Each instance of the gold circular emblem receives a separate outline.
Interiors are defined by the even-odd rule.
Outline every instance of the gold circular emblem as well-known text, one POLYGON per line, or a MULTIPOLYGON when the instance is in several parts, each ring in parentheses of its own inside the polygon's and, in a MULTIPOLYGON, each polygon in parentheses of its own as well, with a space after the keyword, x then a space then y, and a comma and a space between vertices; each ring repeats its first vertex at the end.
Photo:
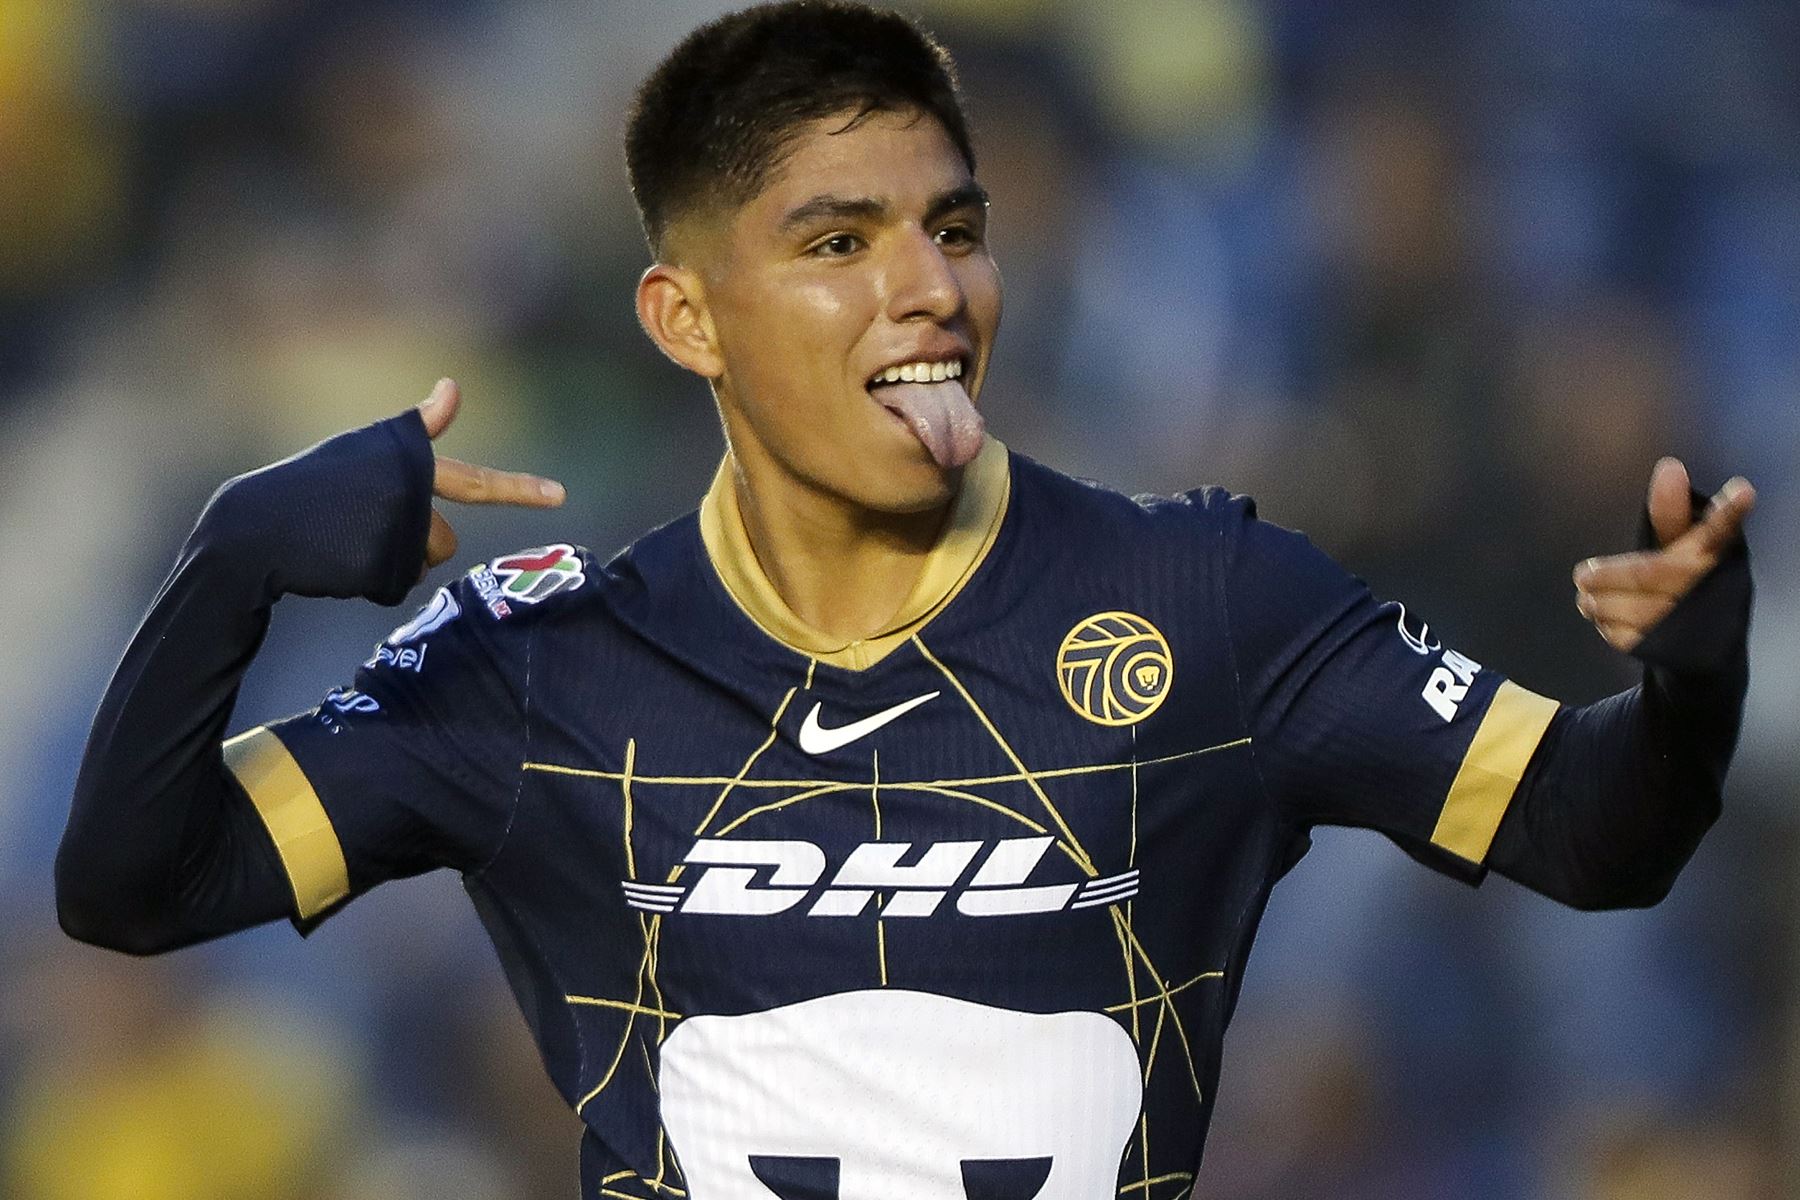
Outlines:
POLYGON ((1120 610, 1094 614, 1074 626, 1064 638, 1057 655, 1057 677, 1064 699, 1084 718, 1104 725, 1121 726, 1137 723, 1153 713, 1167 696, 1173 673, 1172 654, 1162 634, 1143 617, 1120 610))

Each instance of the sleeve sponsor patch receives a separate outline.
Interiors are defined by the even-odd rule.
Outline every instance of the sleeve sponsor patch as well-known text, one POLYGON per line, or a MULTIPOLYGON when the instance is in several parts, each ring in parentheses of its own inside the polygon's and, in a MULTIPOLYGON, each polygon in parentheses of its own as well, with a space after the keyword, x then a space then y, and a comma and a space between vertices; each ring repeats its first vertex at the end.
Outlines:
POLYGON ((1482 671, 1481 664, 1455 651, 1444 647, 1442 641, 1432 634, 1429 624, 1407 610, 1404 604, 1390 600, 1383 607, 1397 610, 1396 628, 1401 640, 1412 653, 1429 658, 1437 655, 1437 660, 1419 697, 1447 724, 1455 719, 1476 675, 1482 671))
POLYGON ((385 646, 400 647, 417 641, 437 631, 460 615, 462 608, 448 587, 441 587, 413 618, 393 631, 384 641, 385 646))
POLYGON ((470 581, 490 613, 497 618, 511 616, 513 604, 535 605, 555 595, 579 589, 587 580, 580 555, 570 544, 553 544, 502 557, 474 569, 470 574, 470 581))

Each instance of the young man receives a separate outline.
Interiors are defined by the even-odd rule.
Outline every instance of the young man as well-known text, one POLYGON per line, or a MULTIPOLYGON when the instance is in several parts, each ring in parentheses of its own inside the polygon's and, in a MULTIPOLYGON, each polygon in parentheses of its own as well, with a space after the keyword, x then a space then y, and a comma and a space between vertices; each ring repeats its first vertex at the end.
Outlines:
POLYGON ((454 543, 430 498, 551 505, 558 486, 432 456, 460 401, 446 380, 421 407, 230 483, 213 499, 124 660, 97 717, 58 866, 59 911, 75 937, 150 953, 285 915, 305 930, 381 880, 455 867, 487 924, 554 1082, 584 1119, 583 1194, 622 1197, 923 1197, 1174 1200, 1191 1188, 1218 1075, 1220 1045, 1266 896, 1321 822, 1375 827, 1431 867, 1475 884, 1491 869, 1582 908, 1655 903, 1716 815, 1744 691, 1749 574, 1738 531, 1753 495, 1737 480, 1706 504, 1671 461, 1652 474, 1649 548, 1578 567, 1579 604, 1610 642, 1647 663, 1644 685, 1586 709, 1560 708, 1455 651, 1400 605, 1382 603, 1299 536, 1258 521, 1248 500, 1212 490, 1140 502, 1059 475, 986 438, 976 406, 1000 318, 1001 283, 984 241, 985 206, 946 54, 902 17, 811 1, 748 10, 694 32, 645 83, 627 140, 632 180, 655 259, 636 295, 642 325, 668 356, 711 383, 729 446, 701 507, 602 563, 568 543, 499 558, 443 589, 316 710, 221 742, 238 682, 282 593, 365 597, 393 605, 454 543))

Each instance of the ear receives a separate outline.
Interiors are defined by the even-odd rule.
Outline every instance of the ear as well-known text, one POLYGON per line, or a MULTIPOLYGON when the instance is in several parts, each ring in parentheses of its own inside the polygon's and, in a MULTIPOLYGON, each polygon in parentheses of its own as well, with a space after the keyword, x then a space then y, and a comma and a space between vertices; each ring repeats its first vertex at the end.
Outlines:
POLYGON ((636 289, 636 309, 640 324, 659 349, 676 364, 711 381, 724 374, 724 362, 706 303, 704 286, 698 273, 692 269, 660 262, 644 272, 636 289))

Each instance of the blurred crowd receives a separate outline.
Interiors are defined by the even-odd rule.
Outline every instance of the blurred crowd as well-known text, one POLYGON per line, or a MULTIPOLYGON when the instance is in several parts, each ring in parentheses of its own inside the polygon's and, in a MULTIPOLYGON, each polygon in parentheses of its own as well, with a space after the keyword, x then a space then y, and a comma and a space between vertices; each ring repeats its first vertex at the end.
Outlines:
MULTIPOLYGON (((998 436, 1029 455, 1132 491, 1229 485, 1431 619, 1462 650, 1538 691, 1585 702, 1636 680, 1575 613, 1568 571, 1582 557, 1628 547, 1655 457, 1679 453, 1706 489, 1741 471, 1758 484, 1753 692, 1725 815, 1666 904, 1643 913, 1572 914, 1497 878, 1472 891, 1424 871, 1374 834, 1330 831, 1275 893, 1232 1033, 1200 1197, 1420 1200, 1758 1200, 1800 1193, 1800 894, 1796 894, 1800 619, 1800 9, 1770 0, 933 0, 915 7, 959 55, 1009 308, 983 404, 998 436)), ((74 945, 55 928, 49 871, 87 724, 112 666, 199 506, 221 479, 418 401, 441 374, 459 378, 468 402, 447 452, 562 478, 572 502, 556 516, 468 512, 458 520, 467 560, 564 537, 605 551, 696 504, 721 446, 705 389, 659 359, 635 326, 629 292, 647 259, 624 181, 619 134, 634 84, 676 37, 725 6, 704 0, 0 0, 0 553, 21 572, 0 595, 0 654, 14 683, 0 749, 0 1191, 28 1199, 512 1200, 572 1194, 578 1124, 549 1088, 470 907, 444 876, 382 887, 304 941, 279 926, 145 963, 74 945)), ((368 605, 287 600, 240 699, 236 728, 313 705, 401 618, 368 605)))

